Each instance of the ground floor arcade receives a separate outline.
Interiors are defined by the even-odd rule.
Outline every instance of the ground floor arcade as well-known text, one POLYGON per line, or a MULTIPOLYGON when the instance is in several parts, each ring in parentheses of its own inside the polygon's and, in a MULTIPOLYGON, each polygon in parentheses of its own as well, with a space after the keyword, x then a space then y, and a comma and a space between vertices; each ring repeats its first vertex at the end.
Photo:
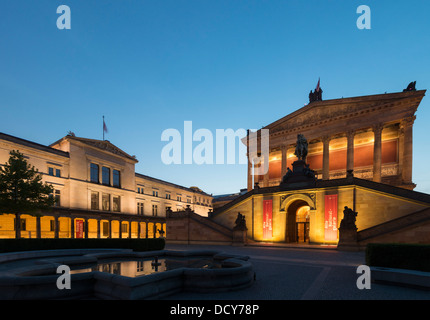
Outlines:
POLYGON ((4 214, 0 215, 0 238, 157 238, 161 236, 166 237, 166 224, 163 218, 145 216, 121 214, 107 214, 68 210, 66 211, 57 211, 41 215, 17 214, 4 214))

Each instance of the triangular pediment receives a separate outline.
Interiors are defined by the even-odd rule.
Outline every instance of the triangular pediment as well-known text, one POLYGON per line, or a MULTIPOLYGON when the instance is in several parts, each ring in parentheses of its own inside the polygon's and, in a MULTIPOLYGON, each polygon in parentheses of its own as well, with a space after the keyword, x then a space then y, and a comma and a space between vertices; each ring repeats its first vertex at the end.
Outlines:
POLYGON ((405 107, 405 113, 408 112, 414 114, 425 93, 425 89, 420 91, 374 95, 349 98, 345 98, 313 102, 278 120, 262 128, 269 129, 271 133, 307 126, 318 124, 336 119, 345 119, 362 114, 370 113, 370 111, 381 110, 380 112, 389 112, 390 108, 394 108, 401 105, 405 107))
POLYGON ((77 137, 72 135, 68 135, 62 139, 67 139, 73 141, 77 141, 84 144, 113 154, 133 161, 138 162, 138 161, 135 156, 132 156, 128 154, 107 140, 88 139, 88 138, 77 137))

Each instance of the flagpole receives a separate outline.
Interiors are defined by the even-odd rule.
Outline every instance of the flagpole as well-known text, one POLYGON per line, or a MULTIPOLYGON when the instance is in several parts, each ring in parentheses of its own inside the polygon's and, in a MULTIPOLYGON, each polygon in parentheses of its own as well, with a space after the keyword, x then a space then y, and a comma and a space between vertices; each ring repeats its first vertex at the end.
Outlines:
POLYGON ((104 126, 105 122, 104 121, 104 115, 103 118, 103 128, 102 126, 103 134, 103 142, 105 139, 104 132, 105 134, 104 126))

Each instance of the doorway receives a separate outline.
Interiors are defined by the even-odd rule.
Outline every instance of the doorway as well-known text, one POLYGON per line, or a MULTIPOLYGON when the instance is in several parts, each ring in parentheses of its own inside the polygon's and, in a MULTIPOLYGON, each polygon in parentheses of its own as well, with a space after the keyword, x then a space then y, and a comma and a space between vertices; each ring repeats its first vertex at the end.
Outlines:
POLYGON ((309 213, 310 207, 308 206, 302 206, 297 210, 296 217, 297 240, 298 243, 308 243, 309 241, 309 213))
POLYGON ((285 238, 285 242, 292 243, 309 243, 309 239, 310 221, 309 216, 310 208, 307 202, 303 200, 297 200, 290 204, 287 210, 285 238))

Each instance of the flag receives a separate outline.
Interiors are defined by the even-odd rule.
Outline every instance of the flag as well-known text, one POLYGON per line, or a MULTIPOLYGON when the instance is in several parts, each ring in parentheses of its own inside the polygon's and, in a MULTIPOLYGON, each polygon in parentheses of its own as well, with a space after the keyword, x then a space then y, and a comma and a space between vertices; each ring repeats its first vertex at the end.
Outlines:
POLYGON ((108 133, 108 130, 104 120, 103 118, 103 131, 104 133, 108 133))
POLYGON ((108 133, 108 130, 104 120, 104 115, 103 117, 103 142, 105 139, 105 133, 108 133))
POLYGON ((320 80, 319 78, 315 92, 316 91, 317 93, 320 89, 320 80))

